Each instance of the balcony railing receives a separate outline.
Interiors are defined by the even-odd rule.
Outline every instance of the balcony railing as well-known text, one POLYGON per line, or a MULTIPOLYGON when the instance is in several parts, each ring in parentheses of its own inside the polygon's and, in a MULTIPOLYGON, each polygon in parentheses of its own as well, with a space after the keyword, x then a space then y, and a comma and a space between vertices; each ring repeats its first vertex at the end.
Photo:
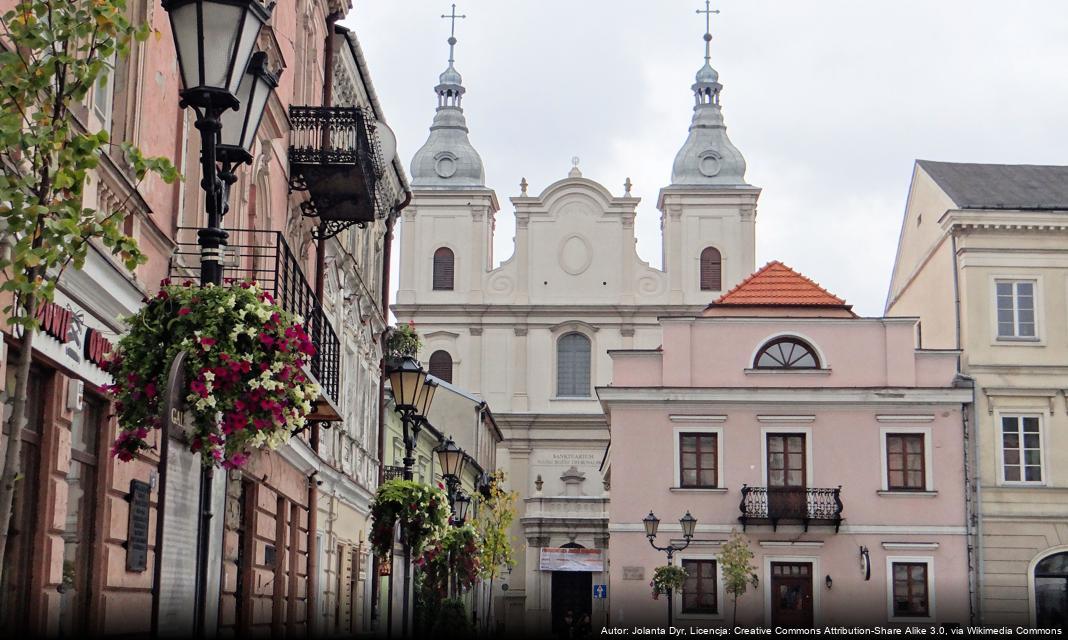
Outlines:
POLYGON ((385 466, 383 475, 384 481, 397 480, 404 479, 404 467, 400 466, 389 466, 385 466))
POLYGON ((308 191, 310 199, 301 205, 304 215, 320 218, 321 224, 317 234, 328 237, 353 224, 363 226, 386 214, 392 201, 388 180, 384 179, 386 164, 382 158, 373 114, 357 107, 321 107, 291 106, 289 111, 291 124, 289 157, 291 190, 308 191))
MULTIPOLYGON (((254 280, 273 296, 277 304, 284 309, 303 318, 305 329, 316 348, 316 353, 309 361, 309 371, 319 384, 325 398, 330 405, 335 405, 339 397, 340 343, 334 328, 326 316, 304 274, 296 257, 288 246, 280 232, 240 229, 227 229, 229 236, 223 263, 223 278, 236 281, 254 280)), ((179 227, 177 238, 177 247, 170 266, 170 278, 175 279, 200 279, 200 249, 197 243, 197 228, 179 227)))
POLYGON ((744 528, 749 524, 763 524, 770 523, 775 530, 781 521, 800 522, 807 532, 810 523, 816 524, 833 525, 837 533, 842 521, 843 504, 841 500, 841 487, 833 488, 757 487, 742 486, 742 499, 739 507, 742 515, 738 518, 744 528))

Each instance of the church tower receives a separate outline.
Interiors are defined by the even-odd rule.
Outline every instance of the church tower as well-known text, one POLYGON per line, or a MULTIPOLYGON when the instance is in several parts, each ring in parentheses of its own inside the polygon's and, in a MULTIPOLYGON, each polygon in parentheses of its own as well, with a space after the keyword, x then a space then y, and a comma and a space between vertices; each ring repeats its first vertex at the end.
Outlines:
POLYGON ((437 107, 428 139, 414 155, 411 165, 412 204, 404 210, 401 231, 401 265, 397 304, 410 304, 418 300, 422 303, 480 304, 483 300, 482 285, 484 274, 492 268, 492 246, 495 215, 499 208, 495 192, 485 186, 485 176, 482 159, 469 140, 469 131, 461 104, 465 91, 460 73, 455 69, 455 19, 466 17, 454 14, 451 18, 448 67, 440 76, 436 87, 437 107))
POLYGON ((710 15, 719 11, 711 10, 706 0, 706 9, 697 11, 706 15, 705 49, 704 64, 697 73, 692 89, 695 99, 694 112, 687 139, 674 160, 671 185, 661 190, 658 199, 663 237, 663 266, 669 277, 671 304, 706 304, 728 290, 755 270, 755 221, 757 200, 761 190, 745 182, 746 162, 741 153, 728 138, 721 108, 719 74, 710 64, 710 15))

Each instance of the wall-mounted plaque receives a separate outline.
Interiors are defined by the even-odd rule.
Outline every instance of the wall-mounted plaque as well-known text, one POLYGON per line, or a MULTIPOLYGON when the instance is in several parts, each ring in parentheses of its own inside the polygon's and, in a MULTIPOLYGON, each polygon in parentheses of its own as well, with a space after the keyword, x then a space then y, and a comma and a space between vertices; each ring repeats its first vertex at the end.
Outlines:
POLYGON ((133 572, 144 572, 147 568, 147 560, 150 512, 150 494, 151 488, 149 484, 138 480, 130 480, 129 502, 128 533, 127 541, 126 570, 133 572))
POLYGON ((645 568, 642 566, 623 566, 623 580, 645 580, 645 568))

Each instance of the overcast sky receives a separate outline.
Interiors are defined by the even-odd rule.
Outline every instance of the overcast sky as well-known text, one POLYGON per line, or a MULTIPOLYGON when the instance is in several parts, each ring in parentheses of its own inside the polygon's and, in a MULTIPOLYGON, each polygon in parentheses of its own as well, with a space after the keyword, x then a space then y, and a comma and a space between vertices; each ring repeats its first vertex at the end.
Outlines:
MULTIPOLYGON (((748 161, 747 181, 762 188, 757 217, 757 266, 778 258, 844 298, 862 315, 881 315, 914 159, 966 162, 1068 164, 1068 2, 1061 0, 994 1, 982 0, 716 0, 713 20, 712 65, 719 71, 727 133, 748 161)), ((690 86, 703 57, 701 0, 463 0, 456 9, 469 17, 458 22, 456 63, 468 91, 463 102, 473 143, 484 160, 488 184, 501 200, 494 250, 498 263, 512 254, 514 223, 510 201, 524 176, 534 194, 567 174, 572 156, 580 156, 582 172, 619 195, 628 175, 642 200, 636 224, 639 254, 655 265, 660 265, 658 190, 669 183, 672 161, 686 137, 693 106, 690 86)), ((365 50, 374 83, 406 166, 426 138, 435 108, 434 84, 446 64, 449 2, 422 0, 359 0, 344 24, 356 32, 365 50)))

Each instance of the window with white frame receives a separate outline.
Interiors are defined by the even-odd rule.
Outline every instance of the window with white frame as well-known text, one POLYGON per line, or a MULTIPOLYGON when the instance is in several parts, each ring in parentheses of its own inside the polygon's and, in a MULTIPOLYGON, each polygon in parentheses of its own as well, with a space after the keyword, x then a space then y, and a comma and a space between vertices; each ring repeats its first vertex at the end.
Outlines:
POLYGON ((679 478, 679 488, 717 488, 719 484, 719 466, 718 461, 719 455, 719 439, 717 433, 699 432, 683 432, 678 434, 679 478))
POLYGON ((926 483, 925 434, 921 433, 889 433, 885 435, 887 479, 887 489, 893 491, 923 491, 927 489, 926 483))
POLYGON ((930 592, 931 576, 931 563, 928 559, 910 558, 888 558, 890 590, 890 619, 911 619, 932 617, 932 601, 930 592))
POLYGON ((1001 449, 1002 477, 1005 482, 1039 483, 1043 481, 1041 421, 1038 415, 1001 415, 1001 449))
POLYGON ((1038 338, 1036 322, 1036 280, 997 280, 995 284, 997 311, 997 339, 1015 339, 1034 340, 1038 338))
POLYGON ((682 589, 681 600, 681 614, 696 614, 713 615, 718 613, 718 587, 717 562, 712 559, 683 559, 681 565, 687 575, 682 589))
POLYGON ((105 131, 111 131, 114 94, 114 78, 116 71, 115 67, 117 58, 113 55, 105 62, 106 66, 99 76, 93 91, 93 107, 103 126, 105 131))

